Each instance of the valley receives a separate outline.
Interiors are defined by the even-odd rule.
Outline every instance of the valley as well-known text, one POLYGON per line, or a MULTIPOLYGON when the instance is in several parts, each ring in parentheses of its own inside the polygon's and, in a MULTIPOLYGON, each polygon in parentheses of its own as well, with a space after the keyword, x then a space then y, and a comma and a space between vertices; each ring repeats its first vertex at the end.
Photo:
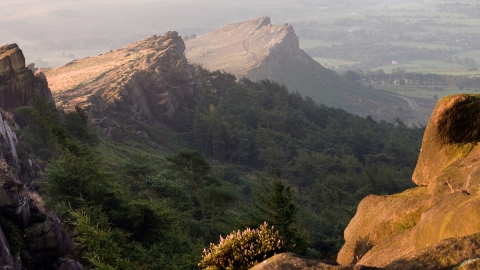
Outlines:
POLYGON ((239 1, 141 0, 137 1, 7 0, 0 3, 0 268, 13 269, 83 270, 88 269, 203 269, 207 270, 316 269, 480 269, 479 213, 480 105, 479 48, 480 5, 470 0, 443 1, 437 0, 314 0, 239 1))

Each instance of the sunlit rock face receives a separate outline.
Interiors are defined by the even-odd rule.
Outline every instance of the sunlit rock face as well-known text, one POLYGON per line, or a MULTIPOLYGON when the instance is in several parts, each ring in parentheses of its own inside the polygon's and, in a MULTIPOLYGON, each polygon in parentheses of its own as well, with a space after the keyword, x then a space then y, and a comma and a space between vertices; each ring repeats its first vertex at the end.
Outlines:
POLYGON ((480 226, 480 145, 480 95, 459 94, 445 97, 439 101, 426 128, 418 161, 412 179, 419 187, 398 194, 387 196, 371 195, 364 199, 359 205, 355 216, 345 230, 345 243, 336 260, 342 264, 356 263, 367 266, 382 267, 389 269, 407 269, 401 267, 412 266, 408 269, 446 269, 458 266, 467 267, 461 269, 474 269, 479 266, 480 226))
POLYGON ((35 94, 41 96, 48 101, 53 101, 52 96, 45 77, 41 72, 34 73, 25 66, 25 58, 21 49, 15 44, 8 45, 0 46, 0 107, 4 109, 10 109, 32 104, 35 94))
POLYGON ((64 66, 51 70, 45 71, 49 83, 58 106, 67 110, 71 110, 77 105, 88 110, 89 113, 95 116, 100 116, 109 111, 120 111, 127 112, 138 119, 147 120, 163 121, 173 116, 178 108, 193 96, 195 85, 194 70, 188 64, 184 54, 185 46, 182 38, 178 36, 177 32, 167 32, 163 37, 151 36, 143 40, 131 44, 124 48, 112 51, 102 55, 76 60, 64 66))
POLYGON ((186 42, 187 48, 186 55, 189 60, 202 65, 206 68, 224 70, 235 75, 240 78, 244 76, 253 79, 276 78, 277 76, 267 69, 260 69, 263 64, 279 65, 283 58, 294 56, 303 56, 304 52, 299 49, 299 39, 295 34, 292 26, 285 24, 277 26, 270 24, 270 17, 263 17, 239 23, 235 23, 196 39, 190 39, 186 42))

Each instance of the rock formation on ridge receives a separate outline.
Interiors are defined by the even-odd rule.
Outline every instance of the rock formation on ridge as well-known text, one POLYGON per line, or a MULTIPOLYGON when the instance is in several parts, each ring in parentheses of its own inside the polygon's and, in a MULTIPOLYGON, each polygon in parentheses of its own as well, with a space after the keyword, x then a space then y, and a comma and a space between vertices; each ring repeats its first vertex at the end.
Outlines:
POLYGON ((35 95, 40 95, 47 101, 54 102, 45 77, 42 73, 34 73, 29 69, 25 67, 25 59, 22 52, 16 44, 0 46, 0 269, 66 269, 79 270, 84 268, 78 262, 61 259, 73 250, 73 242, 61 224, 58 218, 44 210, 40 196, 29 190, 27 186, 38 174, 34 158, 19 150, 19 141, 15 132, 19 127, 12 112, 8 111, 19 107, 32 105, 35 95))
POLYGON ((239 23, 232 24, 195 39, 188 39, 185 43, 187 48, 185 53, 188 60, 211 70, 222 70, 234 74, 239 78, 246 77, 253 80, 269 79, 286 85, 290 91, 311 97, 315 102, 324 104, 328 106, 342 108, 352 113, 364 116, 370 115, 377 119, 382 119, 392 121, 397 115, 406 120, 414 118, 405 100, 381 91, 371 89, 351 83, 331 70, 325 68, 300 49, 299 40, 291 25, 283 24, 278 26, 270 24, 270 18, 262 17, 239 23), (397 109, 403 105, 403 112, 397 109))
POLYGON ((76 60, 64 66, 45 72, 58 107, 71 110, 77 105, 88 110, 93 115, 103 116, 105 111, 127 111, 139 119, 163 121, 172 116, 179 107, 181 102, 193 96, 195 84, 194 71, 188 64, 184 54, 185 46, 183 41, 176 32, 167 32, 163 37, 151 36, 141 41, 131 44, 124 48, 112 51, 102 55, 76 60))
POLYGON ((53 101, 53 99, 45 76, 41 73, 34 74, 32 71, 25 66, 25 58, 21 50, 17 44, 12 44, 8 45, 0 46, 0 107, 4 109, 10 109, 28 105, 31 105, 35 94, 40 95, 48 101, 53 101))

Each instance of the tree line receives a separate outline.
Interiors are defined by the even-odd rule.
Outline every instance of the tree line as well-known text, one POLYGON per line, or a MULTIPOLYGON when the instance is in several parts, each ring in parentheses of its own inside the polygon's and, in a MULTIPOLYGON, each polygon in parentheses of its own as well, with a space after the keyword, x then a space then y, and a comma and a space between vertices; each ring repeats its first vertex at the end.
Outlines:
POLYGON ((30 128, 21 130, 19 137, 23 147, 47 167, 42 179, 34 184, 45 199, 47 207, 68 223, 76 245, 73 255, 88 268, 111 269, 199 269, 204 248, 237 230, 267 231, 277 240, 277 232, 268 231, 264 222, 275 226, 282 240, 281 250, 291 250, 311 257, 333 258, 343 244, 343 231, 355 212, 358 202, 369 194, 392 194, 412 187, 411 176, 416 162, 424 127, 408 127, 399 119, 392 123, 359 117, 340 109, 331 108, 290 92, 286 87, 268 80, 255 82, 218 71, 209 71, 198 67, 197 73, 200 85, 194 102, 180 110, 165 128, 157 128, 120 112, 112 116, 125 134, 125 145, 98 136, 99 130, 89 124, 88 116, 80 109, 65 114, 57 111, 53 104, 36 102, 33 107, 23 107, 15 111, 16 119, 30 128), (139 139, 132 130, 141 130, 149 134, 150 141, 139 139))

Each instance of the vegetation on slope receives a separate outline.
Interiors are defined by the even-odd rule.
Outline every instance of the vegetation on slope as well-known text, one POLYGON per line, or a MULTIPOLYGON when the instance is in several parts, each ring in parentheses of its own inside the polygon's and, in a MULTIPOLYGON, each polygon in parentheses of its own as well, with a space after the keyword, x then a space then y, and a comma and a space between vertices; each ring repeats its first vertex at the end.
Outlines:
POLYGON ((233 75, 199 69, 198 73, 203 83, 195 105, 179 112, 166 129, 140 123, 126 116, 116 118, 126 137, 124 145, 93 135, 82 110, 68 113, 63 117, 51 106, 39 106, 19 109, 19 118, 33 128, 21 134, 34 146, 31 150, 39 159, 49 158, 51 162, 40 185, 49 206, 70 224, 77 244, 75 254, 87 267, 105 269, 196 269, 202 255, 202 249, 212 242, 218 242, 220 236, 248 226, 258 227, 265 221, 273 225, 272 211, 257 211, 270 205, 265 201, 267 190, 279 190, 276 181, 280 181, 292 204, 287 204, 293 210, 279 215, 292 215, 285 228, 275 225, 286 239, 286 243, 301 243, 303 248, 298 251, 311 256, 326 257, 334 255, 343 243, 343 230, 353 215, 360 199, 371 193, 382 194, 395 193, 412 186, 410 178, 415 164, 423 131, 423 127, 408 128, 399 119, 395 124, 354 116, 342 110, 325 107, 295 93, 289 93, 285 87, 269 81, 254 82, 244 79, 238 83, 233 75), (141 130, 148 134, 150 141, 139 139, 132 130, 141 130))

